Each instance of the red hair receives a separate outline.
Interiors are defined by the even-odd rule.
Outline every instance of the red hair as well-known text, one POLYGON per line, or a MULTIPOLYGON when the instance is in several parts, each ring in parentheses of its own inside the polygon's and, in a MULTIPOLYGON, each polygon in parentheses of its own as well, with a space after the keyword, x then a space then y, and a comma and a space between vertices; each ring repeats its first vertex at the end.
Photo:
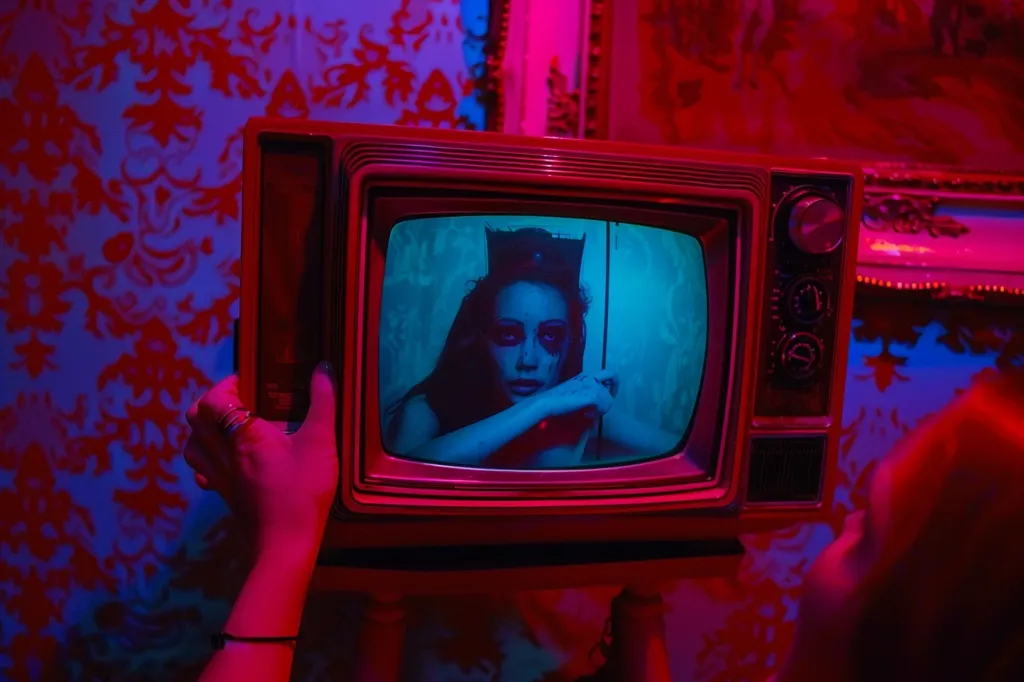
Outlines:
POLYGON ((989 682, 1024 679, 1024 373, 1016 371, 980 381, 934 418, 893 462, 890 507, 878 559, 854 593, 853 628, 848 659, 853 680, 867 682, 956 681, 989 682))

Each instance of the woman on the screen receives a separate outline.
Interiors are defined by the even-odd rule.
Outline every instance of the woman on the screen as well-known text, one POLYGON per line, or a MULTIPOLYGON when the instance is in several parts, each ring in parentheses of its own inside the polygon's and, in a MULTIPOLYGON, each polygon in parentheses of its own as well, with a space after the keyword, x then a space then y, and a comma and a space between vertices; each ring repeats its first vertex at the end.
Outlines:
POLYGON ((472 284, 455 317, 434 370, 386 411, 385 446, 392 452, 420 460, 465 465, 530 469, 575 466, 597 458, 597 421, 601 417, 600 459, 627 459, 667 453, 677 446, 682 434, 672 434, 643 423, 612 407, 619 383, 614 371, 582 372, 586 335, 585 317, 590 303, 579 277, 585 239, 562 238, 540 228, 498 231, 486 228, 488 274, 472 284))

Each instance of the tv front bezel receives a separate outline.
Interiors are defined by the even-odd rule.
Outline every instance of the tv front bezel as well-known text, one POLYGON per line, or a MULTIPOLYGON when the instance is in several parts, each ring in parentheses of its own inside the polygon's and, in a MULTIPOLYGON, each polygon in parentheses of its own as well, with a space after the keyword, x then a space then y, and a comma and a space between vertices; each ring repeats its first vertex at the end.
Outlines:
MULTIPOLYGON (((605 511, 643 511, 697 507, 702 509, 727 508, 735 502, 740 486, 734 464, 740 459, 749 420, 733 391, 743 389, 738 377, 748 345, 756 344, 758 328, 749 316, 757 312, 762 282, 763 236, 755 227, 768 219, 754 196, 746 190, 701 187, 685 192, 659 185, 623 183, 611 188, 589 178, 571 175, 514 177, 444 165, 427 169, 367 165, 345 178, 347 213, 335 229, 345 234, 345 319, 326 323, 328 328, 345 328, 345 337, 335 344, 344 348, 342 470, 339 501, 348 513, 359 515, 471 515, 590 514, 605 511), (558 201, 587 206, 604 218, 671 229, 686 212, 715 211, 728 225, 702 234, 709 299, 708 351, 705 366, 717 366, 719 371, 705 372, 693 417, 694 428, 704 435, 714 430, 718 442, 701 444, 714 450, 711 470, 679 472, 679 461, 685 450, 667 457, 609 467, 563 470, 500 470, 462 467, 404 459, 387 454, 378 441, 367 444, 367 433, 379 433, 379 409, 376 391, 377 332, 380 297, 381 281, 372 282, 369 259, 374 230, 371 199, 381 192, 463 194, 443 208, 445 215, 497 191, 504 195, 504 209, 493 204, 488 213, 522 212, 529 206, 553 216, 571 214, 558 208, 558 201), (366 457, 392 466, 385 474, 363 465, 366 457), (726 254, 726 263, 707 263, 726 254), (395 468, 404 479, 396 485, 395 468), (717 336, 712 330, 712 318, 718 325, 717 336), (714 343, 725 339, 726 349, 714 343)), ((414 215, 415 210, 397 210, 385 229, 392 228, 396 218, 414 215)), ((744 168, 767 176, 766 169, 744 168)), ((376 269, 382 276, 383 262, 376 269)))
POLYGON ((361 461, 356 463, 356 489, 386 490, 397 494, 404 488, 412 488, 417 499, 425 481, 440 491, 439 496, 467 499, 464 489, 454 493, 447 489, 458 485, 481 497, 498 496, 514 491, 534 500, 555 493, 560 501, 569 496, 582 500, 621 495, 624 489, 637 491, 686 485, 692 491, 716 487, 723 442, 720 431, 728 412, 726 380, 729 357, 735 350, 732 314, 739 253, 733 236, 740 222, 735 210, 704 214, 596 201, 592 198, 574 203, 564 196, 542 201, 488 191, 487 196, 471 196, 466 189, 446 191, 451 197, 403 196, 401 189, 389 183, 386 196, 374 196, 381 187, 369 190, 367 229, 362 246, 368 284, 362 304, 364 313, 363 419, 364 428, 360 436, 361 461), (517 215, 536 217, 541 224, 545 218, 580 218, 634 224, 686 234, 701 242, 708 310, 702 378, 682 449, 662 456, 578 468, 530 470, 456 466, 407 458, 387 452, 381 441, 380 429, 372 426, 380 421, 378 385, 379 333, 385 252, 388 235, 400 221, 431 216, 490 216, 517 215))

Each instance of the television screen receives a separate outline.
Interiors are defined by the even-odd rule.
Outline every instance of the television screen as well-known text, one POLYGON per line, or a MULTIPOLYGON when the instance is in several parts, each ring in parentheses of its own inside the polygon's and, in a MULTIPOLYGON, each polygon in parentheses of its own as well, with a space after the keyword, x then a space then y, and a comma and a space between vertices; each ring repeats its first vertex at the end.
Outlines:
POLYGON ((415 217, 397 221, 387 239, 380 315, 378 368, 382 443, 396 457, 464 467, 531 470, 610 466, 673 455, 685 446, 703 376, 708 342, 708 296, 702 242, 684 231, 582 218, 481 214, 415 217))

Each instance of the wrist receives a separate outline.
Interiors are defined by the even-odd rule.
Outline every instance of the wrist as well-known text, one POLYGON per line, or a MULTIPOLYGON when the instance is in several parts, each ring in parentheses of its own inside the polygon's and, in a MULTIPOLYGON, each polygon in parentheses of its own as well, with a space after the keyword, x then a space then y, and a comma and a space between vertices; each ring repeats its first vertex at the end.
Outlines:
POLYGON ((269 536, 260 539, 255 556, 255 566, 270 567, 274 569, 290 573, 303 572, 311 572, 316 562, 320 546, 320 535, 315 537, 302 535, 289 534, 284 536, 269 536))
POLYGON ((550 399, 546 392, 542 392, 534 395, 516 406, 520 408, 520 412, 527 423, 527 428, 532 427, 550 417, 550 399))
MULTIPOLYGON (((224 631, 236 637, 292 637, 298 633, 315 562, 315 556, 311 559, 283 551, 261 553, 249 572, 238 598, 224 627, 224 631)), ((280 647, 257 646, 260 651, 269 651, 280 647)))

